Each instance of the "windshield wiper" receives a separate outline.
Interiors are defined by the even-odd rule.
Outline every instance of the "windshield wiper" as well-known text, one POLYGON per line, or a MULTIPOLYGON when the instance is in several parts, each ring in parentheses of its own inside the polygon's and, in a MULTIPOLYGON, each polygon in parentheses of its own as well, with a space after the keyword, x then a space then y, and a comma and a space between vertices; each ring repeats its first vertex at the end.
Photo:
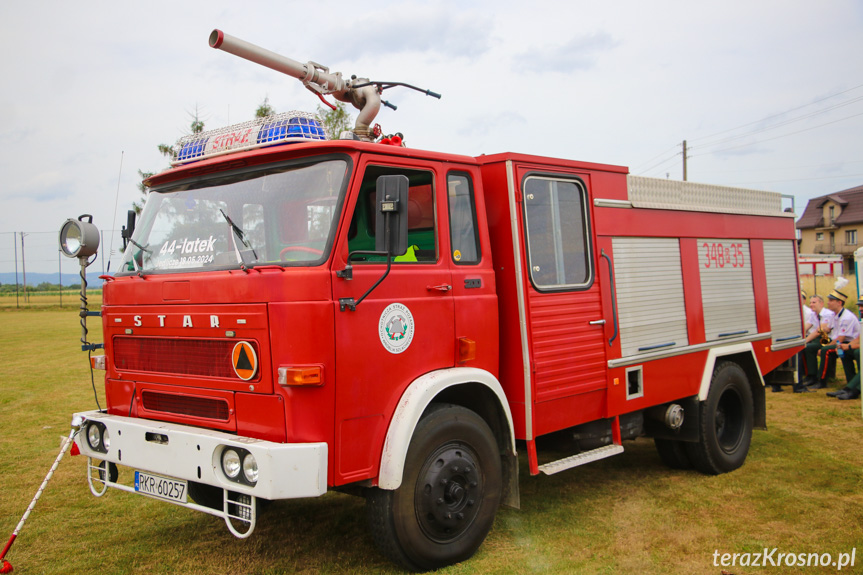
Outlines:
POLYGON ((131 238, 127 238, 128 241, 141 250, 148 253, 152 253, 152 250, 149 250, 147 246, 143 246, 131 238))
POLYGON ((246 239, 246 235, 244 231, 232 221, 232 219, 220 208, 220 212, 228 223, 232 231, 240 240, 246 248, 251 251, 254 258, 252 261, 247 261, 247 251, 240 251, 237 246, 236 242, 233 242, 238 264, 244 269, 254 267, 252 262, 257 261, 258 257, 250 242, 246 239))
MULTIPOLYGON (((129 250, 129 257, 136 272, 139 277, 143 277, 143 272, 141 268, 138 264, 136 259, 136 255, 129 250)), ((129 244, 133 245, 139 249, 144 252, 151 253, 153 252, 146 247, 148 246, 143 246, 136 241, 131 238, 126 239, 128 239, 129 244)))

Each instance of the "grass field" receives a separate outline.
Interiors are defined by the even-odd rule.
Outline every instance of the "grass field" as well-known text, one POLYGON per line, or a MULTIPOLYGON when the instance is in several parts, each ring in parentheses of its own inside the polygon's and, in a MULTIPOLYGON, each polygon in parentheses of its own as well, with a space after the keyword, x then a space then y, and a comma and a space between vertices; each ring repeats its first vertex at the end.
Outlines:
MULTIPOLYGON (((64 290, 60 292, 30 292, 25 299, 23 292, 17 296, 14 292, 0 295, 0 310, 13 309, 78 309, 80 305, 80 290, 64 290)), ((96 310, 101 304, 101 290, 88 290, 88 308, 96 310)))
MULTIPOLYGON (((714 565, 714 553, 755 553, 776 548, 776 553, 831 553, 834 559, 856 548, 856 567, 844 567, 843 573, 863 573, 863 425, 860 402, 830 400, 820 393, 796 395, 767 393, 769 431, 756 431, 747 464, 733 473, 715 477, 663 468, 650 439, 627 442, 624 454, 552 476, 529 477, 522 452, 521 510, 501 509, 488 539, 473 559, 440 571, 447 574, 512 573, 682 574, 835 573, 837 567, 737 567, 714 565)), ((257 530, 248 540, 236 540, 217 518, 113 490, 99 500, 89 494, 83 457, 65 458, 7 557, 19 574, 98 572, 108 574, 156 573, 255 574, 308 573, 398 573, 375 549, 367 532, 362 499, 333 492, 321 498, 273 503, 259 519, 257 530)), ((5 370, 0 382, 0 418, 5 432, 0 437, 0 546, 5 544, 58 453, 61 437, 68 434, 71 413, 95 408, 86 353, 80 351, 80 327, 75 309, 60 311, 29 310, 0 312, 0 359, 5 370)), ((97 322, 92 322, 91 341, 101 341, 97 322)), ((97 374, 96 386, 102 406, 105 398, 97 374)))

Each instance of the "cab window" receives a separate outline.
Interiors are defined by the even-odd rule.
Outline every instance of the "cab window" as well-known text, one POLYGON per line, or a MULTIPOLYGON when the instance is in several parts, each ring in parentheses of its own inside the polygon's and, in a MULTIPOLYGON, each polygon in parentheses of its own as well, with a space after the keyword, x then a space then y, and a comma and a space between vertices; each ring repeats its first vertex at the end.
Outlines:
MULTIPOLYGON (((375 250, 376 180, 383 175, 404 175, 408 177, 409 185, 407 213, 408 217, 408 250, 406 254, 394 258, 393 263, 420 263, 437 261, 437 223, 435 215, 433 172, 392 167, 370 166, 366 171, 361 185, 360 194, 352 219, 348 240, 349 252, 375 250)), ((351 261, 385 261, 385 257, 379 256, 357 255, 351 261)))
POLYGON ((452 255, 452 260, 456 265, 474 264, 480 261, 480 253, 477 232, 475 206, 472 182, 467 174, 452 173, 447 176, 447 189, 452 255))
POLYGON ((533 284, 539 290, 568 290, 588 287, 592 282, 586 200, 586 192, 580 181, 531 176, 524 181, 524 211, 530 275, 533 284))

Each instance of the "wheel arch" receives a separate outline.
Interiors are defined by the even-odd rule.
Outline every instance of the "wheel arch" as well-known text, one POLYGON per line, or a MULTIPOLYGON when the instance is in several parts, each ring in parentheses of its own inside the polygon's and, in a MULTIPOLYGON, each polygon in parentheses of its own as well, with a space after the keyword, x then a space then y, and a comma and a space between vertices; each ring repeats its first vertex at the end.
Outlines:
POLYGON ((408 448, 418 422, 431 403, 444 402, 462 406, 475 412, 486 421, 495 436, 502 457, 504 494, 502 503, 518 507, 517 470, 514 429, 512 417, 506 397, 497 378, 487 371, 475 368, 449 368, 424 374, 412 382, 403 393, 390 422, 383 448, 378 478, 378 488, 394 491, 401 485, 408 448))
POLYGON ((717 365, 724 361, 731 361, 741 367, 746 375, 752 393, 754 413, 754 428, 759 429, 766 429, 766 410, 765 383, 751 342, 713 348, 709 350, 703 373, 698 396, 699 401, 706 401, 714 372, 717 365))

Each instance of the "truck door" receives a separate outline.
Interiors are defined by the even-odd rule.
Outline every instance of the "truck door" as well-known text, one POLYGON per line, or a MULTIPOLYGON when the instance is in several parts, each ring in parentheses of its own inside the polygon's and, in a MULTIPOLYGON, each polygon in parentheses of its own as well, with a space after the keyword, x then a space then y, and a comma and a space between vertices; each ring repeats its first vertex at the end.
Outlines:
POLYGON ((346 209, 347 229, 340 230, 332 278, 335 310, 336 380, 334 479, 337 484, 375 477, 389 418, 406 386, 419 376, 435 369, 454 366, 454 341, 452 279, 440 223, 447 217, 445 192, 438 183, 440 169, 437 164, 412 161, 408 164, 392 158, 366 156, 361 160, 346 209), (375 185, 380 175, 404 174, 409 179, 408 220, 408 253, 394 260, 389 276, 352 311, 340 309, 339 298, 360 298, 386 271, 385 257, 358 255, 352 258, 352 279, 340 278, 337 273, 346 267, 349 253, 375 250, 375 185))
POLYGON ((538 435, 602 417, 606 406, 607 373, 604 317, 594 244, 590 223, 590 207, 587 183, 579 177, 547 174, 523 169, 518 172, 522 198, 520 219, 523 225, 525 269, 526 337, 530 343, 533 403, 533 430, 538 435))
POLYGON ((498 342, 499 333, 498 308, 494 271, 487 229, 484 220, 479 219, 479 214, 484 214, 483 197, 475 193, 475 182, 479 181, 475 170, 455 168, 446 174, 446 182, 450 246, 449 255, 452 277, 455 324, 455 336, 458 341, 457 365, 481 368, 497 376, 499 367, 498 342))

